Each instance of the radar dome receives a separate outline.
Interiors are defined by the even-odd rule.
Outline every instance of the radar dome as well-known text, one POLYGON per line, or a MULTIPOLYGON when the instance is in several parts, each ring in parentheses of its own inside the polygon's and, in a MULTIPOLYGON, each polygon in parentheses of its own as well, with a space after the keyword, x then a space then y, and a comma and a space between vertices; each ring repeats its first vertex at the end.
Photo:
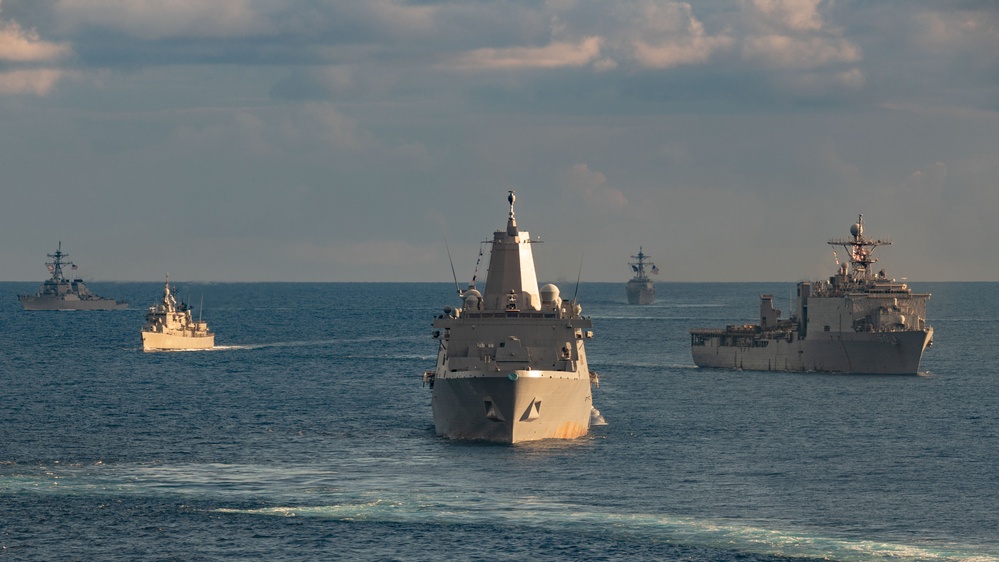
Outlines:
POLYGON ((552 284, 547 284, 540 288, 540 294, 542 303, 549 303, 554 301, 559 298, 560 294, 560 290, 556 285, 552 284))
POLYGON ((465 292, 463 296, 466 309, 478 309, 480 303, 482 298, 481 294, 478 290, 473 288, 465 292))
POLYGON ((560 297, 560 290, 553 284, 545 284, 540 290, 540 295, 543 308, 544 307, 548 307, 553 310, 557 310, 561 307, 562 301, 560 297))
POLYGON ((861 235, 863 232, 863 228, 861 224, 860 223, 856 223, 851 226, 850 231, 852 235, 856 237, 857 236, 861 235))

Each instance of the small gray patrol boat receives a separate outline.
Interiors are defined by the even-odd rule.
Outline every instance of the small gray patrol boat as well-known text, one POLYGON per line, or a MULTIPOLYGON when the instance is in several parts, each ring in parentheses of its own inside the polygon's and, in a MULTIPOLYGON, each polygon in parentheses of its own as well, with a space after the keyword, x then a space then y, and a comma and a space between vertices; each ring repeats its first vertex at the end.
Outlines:
POLYGON ((906 283, 888 278, 884 270, 875 273, 871 266, 877 261, 871 255, 875 247, 892 244, 888 240, 871 239, 864 236, 863 215, 851 226, 851 238, 829 240, 830 245, 844 247, 850 259, 839 265, 837 274, 824 281, 798 283, 795 311, 789 319, 780 319, 781 311, 774 308, 772 294, 761 295, 760 322, 721 329, 690 329, 693 360, 698 367, 756 370, 874 374, 917 374, 923 351, 932 343, 933 329, 926 321, 926 303, 931 295, 927 293, 913 293, 906 283))
POLYGON ((596 382, 596 374, 589 371, 584 345, 584 340, 592 337, 592 322, 581 315, 581 307, 573 300, 563 301, 556 285, 547 284, 539 290, 529 233, 518 229, 514 213, 515 194, 512 190, 509 194, 509 216, 506 229, 495 231, 492 245, 484 296, 475 287, 474 281, 465 291, 459 291, 463 304, 461 308, 446 307, 433 323, 439 347, 436 369, 424 373, 424 382, 431 387, 433 416, 437 434, 448 438, 513 443, 550 438, 571 439, 586 435, 590 427, 592 408, 591 384, 596 382))
POLYGON ((45 263, 52 277, 44 282, 35 295, 19 295, 19 300, 25 310, 119 310, 127 308, 127 301, 102 297, 92 293, 81 278, 75 278, 67 279, 64 275, 63 266, 70 266, 72 271, 76 272, 77 266, 71 262, 65 260, 69 255, 61 251, 61 240, 55 254, 47 254, 53 261, 45 263))
POLYGON ((653 274, 658 274, 659 269, 655 264, 646 260, 651 260, 651 256, 645 255, 640 247, 639 253, 630 257, 636 262, 629 263, 634 273, 634 277, 627 282, 626 287, 626 291, 629 304, 646 305, 654 303, 655 297, 655 287, 653 283, 646 273, 646 266, 650 265, 653 274))

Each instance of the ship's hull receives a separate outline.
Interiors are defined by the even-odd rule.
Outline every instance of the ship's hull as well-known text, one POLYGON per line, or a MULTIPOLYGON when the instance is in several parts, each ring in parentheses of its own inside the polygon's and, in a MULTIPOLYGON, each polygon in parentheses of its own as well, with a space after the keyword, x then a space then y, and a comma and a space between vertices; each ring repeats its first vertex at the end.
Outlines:
POLYGON ((741 346, 719 345, 721 338, 717 337, 706 338, 704 345, 693 345, 691 349, 694 362, 700 367, 772 371, 817 372, 833 372, 863 374, 917 374, 922 354, 932 340, 933 329, 872 333, 841 333, 825 334, 821 337, 789 342, 782 339, 766 339, 766 346, 741 346))
POLYGON ((655 299, 655 291, 654 284, 649 281, 638 281, 632 280, 627 283, 626 288, 627 296, 629 304, 638 305, 646 305, 653 304, 655 299))
POLYGON ((449 373, 447 378, 438 377, 434 383, 432 398, 433 415, 437 434, 452 439, 480 440, 503 443, 516 443, 550 438, 571 439, 586 435, 589 429, 592 400, 588 373, 583 376, 573 372, 512 370, 485 377, 480 371, 449 373))
POLYGON ((186 350, 209 349, 214 347, 214 334, 210 334, 206 336, 185 336, 172 334, 142 331, 142 342, 144 351, 177 350, 186 350))
POLYGON ((86 299, 70 298, 62 298, 40 297, 36 295, 19 295, 19 299, 25 311, 26 310, 123 310, 127 308, 127 302, 122 302, 107 298, 86 299))

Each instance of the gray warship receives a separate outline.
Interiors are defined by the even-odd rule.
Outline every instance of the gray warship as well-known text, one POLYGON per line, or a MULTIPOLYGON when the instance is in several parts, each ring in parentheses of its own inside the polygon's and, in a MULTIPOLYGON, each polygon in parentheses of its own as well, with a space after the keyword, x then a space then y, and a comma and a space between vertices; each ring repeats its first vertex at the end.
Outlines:
POLYGON ((459 308, 446 307, 433 323, 439 347, 436 369, 424 373, 424 383, 431 387, 433 416, 437 434, 448 438, 513 443, 552 438, 571 439, 586 435, 590 426, 592 407, 591 384, 596 383, 596 374, 589 371, 583 342, 592 336, 590 319, 581 316, 581 308, 574 300, 562 300, 557 286, 548 283, 539 290, 529 232, 518 230, 514 212, 515 195, 512 190, 509 194, 509 214, 506 229, 495 231, 491 249, 484 296, 477 290, 473 281, 465 291, 458 291, 463 305, 459 308))
POLYGON ((890 245, 891 241, 866 238, 862 214, 852 227, 850 239, 831 239, 828 244, 845 248, 848 256, 835 275, 824 281, 798 283, 795 310, 789 319, 781 319, 781 311, 774 309, 773 295, 761 294, 760 323, 716 329, 690 329, 693 361, 700 367, 758 370, 871 374, 917 374, 923 351, 932 343, 933 329, 926 321, 926 303, 931 295, 927 293, 913 293, 906 283, 888 278, 884 270, 874 273, 872 252, 877 246, 890 245))
POLYGON ((25 310, 119 310, 127 308, 127 301, 101 297, 91 292, 87 286, 81 278, 66 278, 63 271, 63 266, 70 266, 73 273, 77 269, 76 265, 64 259, 69 255, 61 251, 61 240, 56 252, 47 256, 53 260, 45 264, 51 274, 50 278, 45 280, 35 295, 19 295, 19 300, 25 310))
POLYGON ((658 274, 658 268, 654 264, 645 260, 651 260, 651 256, 645 255, 640 247, 639 253, 630 257, 636 262, 629 263, 635 275, 626 283, 626 291, 629 304, 646 305, 654 303, 655 297, 655 285, 647 275, 645 270, 647 265, 651 265, 651 270, 653 274, 658 274))

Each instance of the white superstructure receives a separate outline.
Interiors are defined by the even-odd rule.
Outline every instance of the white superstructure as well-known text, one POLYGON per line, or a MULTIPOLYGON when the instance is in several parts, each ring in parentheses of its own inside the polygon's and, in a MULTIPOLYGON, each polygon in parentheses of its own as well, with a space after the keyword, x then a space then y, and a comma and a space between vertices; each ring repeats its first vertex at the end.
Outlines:
POLYGON ((167 275, 163 299, 160 303, 149 308, 141 334, 144 351, 208 349, 214 346, 214 333, 208 331, 207 323, 200 320, 193 320, 190 308, 183 302, 178 304, 171 290, 167 275))
POLYGON ((432 387, 432 408, 437 433, 445 437, 513 443, 549 438, 576 438, 588 433, 592 409, 591 380, 597 376, 589 371, 583 342, 592 336, 590 320, 580 315, 581 307, 573 301, 562 301, 558 287, 548 284, 539 290, 529 233, 518 230, 514 213, 515 196, 511 190, 508 198, 510 210, 506 229, 494 232, 485 292, 481 293, 472 285, 461 294, 463 304, 461 308, 446 307, 433 324, 440 343, 436 370, 425 372, 424 379, 432 387))

